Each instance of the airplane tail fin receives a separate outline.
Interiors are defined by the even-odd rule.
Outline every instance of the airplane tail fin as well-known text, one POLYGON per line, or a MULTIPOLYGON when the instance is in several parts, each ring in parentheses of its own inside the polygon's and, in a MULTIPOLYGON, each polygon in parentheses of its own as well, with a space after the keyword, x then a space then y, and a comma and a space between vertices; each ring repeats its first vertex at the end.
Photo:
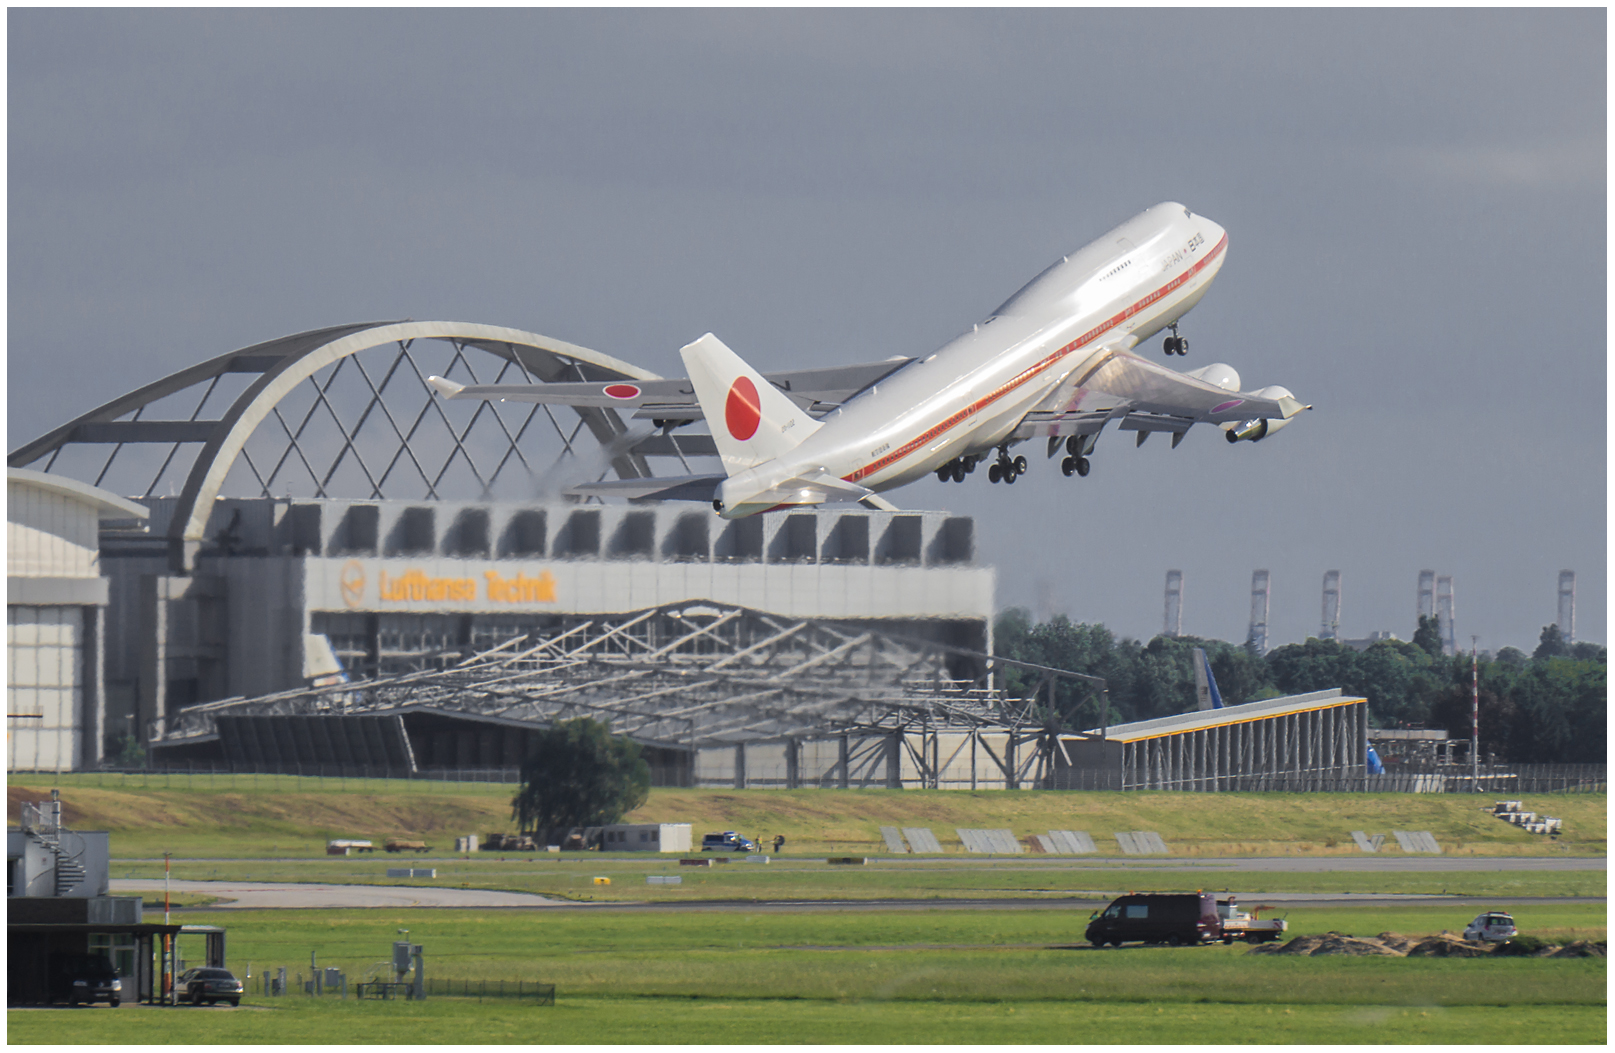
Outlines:
POLYGON ((1222 700, 1206 655, 1203 649, 1196 647, 1193 651, 1198 709, 1203 711, 1224 708, 1224 704, 1222 700))
POLYGON ((680 352, 726 472, 731 476, 790 451, 821 425, 711 333, 682 348, 680 352))

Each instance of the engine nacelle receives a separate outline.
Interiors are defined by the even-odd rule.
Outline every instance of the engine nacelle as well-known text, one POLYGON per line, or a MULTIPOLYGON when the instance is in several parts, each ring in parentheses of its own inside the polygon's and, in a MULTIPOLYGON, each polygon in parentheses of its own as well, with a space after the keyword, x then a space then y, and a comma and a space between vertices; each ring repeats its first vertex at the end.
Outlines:
MULTIPOLYGON (((1259 441, 1285 427, 1289 422, 1289 418, 1258 418, 1224 426, 1228 443, 1234 443, 1243 440, 1254 442, 1259 441)), ((1259 397, 1276 401, 1283 397, 1293 398, 1292 392, 1281 386, 1273 385, 1252 393, 1259 397)))

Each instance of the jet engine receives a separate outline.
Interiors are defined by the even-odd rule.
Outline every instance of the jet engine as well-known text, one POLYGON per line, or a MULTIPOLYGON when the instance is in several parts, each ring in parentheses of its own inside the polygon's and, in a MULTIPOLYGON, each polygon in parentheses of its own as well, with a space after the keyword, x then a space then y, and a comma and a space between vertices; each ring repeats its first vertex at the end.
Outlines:
MULTIPOLYGON (((1281 429, 1289 423, 1289 418, 1256 418, 1250 420, 1224 425, 1227 442, 1234 443, 1244 439, 1255 443, 1281 429)), ((1252 393, 1261 398, 1276 401, 1284 397, 1293 398, 1292 392, 1281 386, 1273 385, 1252 393)))
POLYGON ((1199 369, 1186 372, 1185 375, 1208 383, 1228 391, 1239 391, 1241 382, 1239 374, 1233 367, 1223 363, 1213 363, 1199 369))

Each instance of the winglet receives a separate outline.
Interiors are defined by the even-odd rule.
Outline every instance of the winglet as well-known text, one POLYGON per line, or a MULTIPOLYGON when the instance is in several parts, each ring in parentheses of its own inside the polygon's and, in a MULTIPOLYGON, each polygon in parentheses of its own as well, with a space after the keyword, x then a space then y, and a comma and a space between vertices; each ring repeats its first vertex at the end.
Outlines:
POLYGON ((1310 410, 1312 406, 1302 404, 1297 400, 1287 394, 1276 400, 1285 420, 1287 420, 1304 410, 1310 410))
POLYGON ((464 390, 465 386, 436 375, 426 377, 428 384, 444 397, 451 399, 456 398, 464 390))

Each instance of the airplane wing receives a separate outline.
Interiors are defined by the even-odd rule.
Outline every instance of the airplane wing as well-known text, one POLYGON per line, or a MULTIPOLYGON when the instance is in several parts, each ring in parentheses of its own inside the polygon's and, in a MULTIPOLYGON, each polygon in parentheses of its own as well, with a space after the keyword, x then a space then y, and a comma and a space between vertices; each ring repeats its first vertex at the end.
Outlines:
MULTIPOLYGON (((445 398, 513 401, 615 409, 630 412, 633 418, 687 422, 704 416, 689 379, 621 380, 500 385, 464 385, 433 375, 427 382, 445 398)), ((861 391, 911 362, 910 358, 899 357, 876 363, 763 374, 766 379, 813 416, 822 416, 861 391)))
POLYGON ((1152 431, 1172 432, 1175 444, 1195 423, 1218 424, 1264 419, 1287 420, 1306 407, 1280 388, 1251 393, 1235 390, 1158 364, 1120 348, 1107 348, 1095 359, 1081 365, 1023 419, 1013 435, 1017 438, 1045 437, 1052 440, 1062 436, 1094 434, 1115 420, 1119 429, 1140 432, 1140 443, 1152 431))

